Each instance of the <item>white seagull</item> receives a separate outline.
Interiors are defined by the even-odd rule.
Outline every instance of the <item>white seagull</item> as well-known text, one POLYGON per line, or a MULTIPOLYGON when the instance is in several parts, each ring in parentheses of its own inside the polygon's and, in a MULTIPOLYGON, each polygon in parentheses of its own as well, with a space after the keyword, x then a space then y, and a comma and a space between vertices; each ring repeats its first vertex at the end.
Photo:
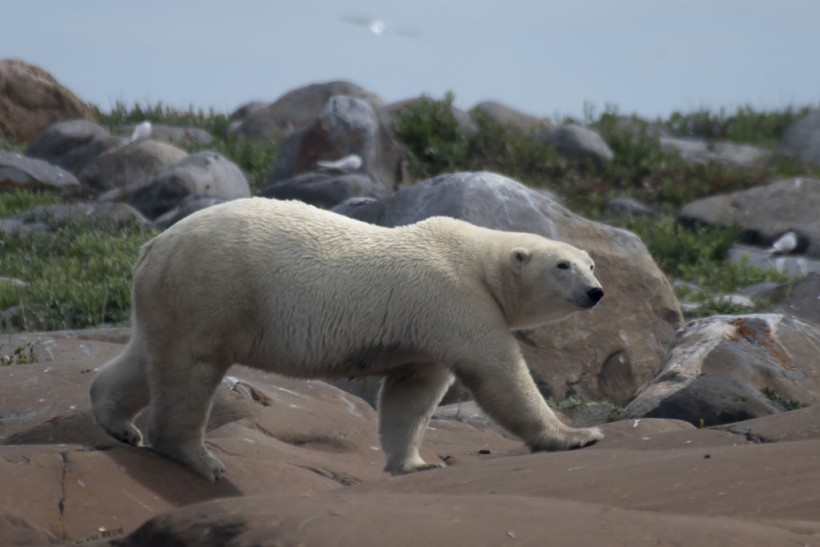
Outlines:
POLYGON ((152 127, 151 122, 146 120, 135 126, 131 136, 128 142, 132 142, 150 137, 152 131, 152 127))
POLYGON ((362 158, 356 154, 351 154, 334 161, 322 160, 317 161, 316 165, 321 170, 330 170, 343 172, 345 173, 354 172, 360 169, 363 163, 362 158))
POLYGON ((782 235, 776 240, 773 243, 771 248, 767 252, 770 254, 787 254, 795 250, 798 244, 798 239, 797 234, 793 231, 789 231, 782 235))

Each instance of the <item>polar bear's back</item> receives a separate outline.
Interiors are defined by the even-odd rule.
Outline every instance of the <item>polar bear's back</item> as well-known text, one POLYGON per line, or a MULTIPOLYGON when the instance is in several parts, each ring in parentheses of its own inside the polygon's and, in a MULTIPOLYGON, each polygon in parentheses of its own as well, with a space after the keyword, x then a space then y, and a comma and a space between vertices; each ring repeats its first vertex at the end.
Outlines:
MULTIPOLYGON (((134 275, 134 305, 141 322, 159 338, 167 332, 178 332, 181 324, 194 331, 202 324, 220 334, 237 362, 277 361, 277 372, 309 376, 334 361, 344 370, 347 360, 376 354, 384 348, 425 346, 426 328, 435 333, 467 299, 476 280, 464 275, 458 233, 464 223, 450 219, 433 219, 403 228, 380 228, 297 202, 251 198, 228 202, 191 215, 146 244, 134 275), (440 310, 441 319, 429 310, 440 310)), ((209 339, 207 333, 193 332, 191 340, 209 339)))

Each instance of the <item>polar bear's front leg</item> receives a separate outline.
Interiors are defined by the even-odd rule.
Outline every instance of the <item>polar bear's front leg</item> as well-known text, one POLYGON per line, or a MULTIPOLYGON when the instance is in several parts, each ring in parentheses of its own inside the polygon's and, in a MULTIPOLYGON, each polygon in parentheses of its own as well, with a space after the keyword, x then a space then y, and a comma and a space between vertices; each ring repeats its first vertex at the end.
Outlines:
POLYGON ((500 425, 524 441, 532 451, 553 451, 584 447, 602 439, 603 435, 598 428, 573 428, 562 423, 549 407, 537 388, 519 349, 513 340, 511 344, 498 344, 495 351, 488 350, 481 358, 477 356, 457 368, 456 375, 472 394, 481 408, 500 425))
POLYGON ((400 368, 384 378, 379 401, 379 432, 382 446, 386 459, 385 470, 395 475, 442 467, 442 463, 426 463, 419 454, 419 448, 424 432, 437 405, 441 400, 452 381, 452 375, 446 368, 433 364, 426 363, 400 368))

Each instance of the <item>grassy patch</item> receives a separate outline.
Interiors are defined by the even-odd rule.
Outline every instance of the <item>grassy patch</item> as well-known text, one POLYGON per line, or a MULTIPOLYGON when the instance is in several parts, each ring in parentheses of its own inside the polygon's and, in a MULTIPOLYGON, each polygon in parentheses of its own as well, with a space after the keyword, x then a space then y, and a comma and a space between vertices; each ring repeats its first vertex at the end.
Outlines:
POLYGON ((44 192, 33 192, 21 190, 4 193, 0 193, 0 218, 7 218, 37 205, 47 205, 59 203, 63 200, 57 195, 44 192))
POLYGON ((794 410, 808 407, 809 405, 794 399, 785 398, 769 387, 761 387, 761 393, 768 399, 784 409, 785 410, 794 410))
POLYGON ((83 219, 66 222, 55 233, 33 233, 11 237, 0 234, 0 276, 23 279, 29 286, 22 288, 5 285, 0 286, 0 311, 19 306, 12 326, 26 330, 48 330, 82 328, 108 323, 123 323, 129 316, 131 273, 140 245, 155 234, 155 230, 134 226, 123 226, 83 219))

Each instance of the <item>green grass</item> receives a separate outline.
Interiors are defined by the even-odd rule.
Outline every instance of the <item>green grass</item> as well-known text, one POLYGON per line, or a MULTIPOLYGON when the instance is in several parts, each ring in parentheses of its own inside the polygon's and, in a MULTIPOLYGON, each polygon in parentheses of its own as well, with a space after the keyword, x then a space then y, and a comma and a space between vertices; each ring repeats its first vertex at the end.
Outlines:
POLYGON ((23 330, 46 330, 84 328, 106 323, 124 323, 129 315, 131 271, 141 245, 155 234, 154 230, 132 225, 121 226, 84 219, 65 222, 56 233, 31 233, 19 236, 7 236, 0 234, 0 275, 24 280, 29 285, 23 289, 0 284, 0 311, 19 305, 21 309, 14 326, 23 330))
POLYGON ((781 407, 785 410, 794 410, 808 407, 809 405, 794 399, 785 398, 769 387, 761 387, 761 393, 768 399, 781 407))
POLYGON ((31 192, 20 189, 5 193, 0 193, 0 218, 6 218, 38 205, 48 205, 61 203, 63 199, 56 195, 45 192, 31 192))

